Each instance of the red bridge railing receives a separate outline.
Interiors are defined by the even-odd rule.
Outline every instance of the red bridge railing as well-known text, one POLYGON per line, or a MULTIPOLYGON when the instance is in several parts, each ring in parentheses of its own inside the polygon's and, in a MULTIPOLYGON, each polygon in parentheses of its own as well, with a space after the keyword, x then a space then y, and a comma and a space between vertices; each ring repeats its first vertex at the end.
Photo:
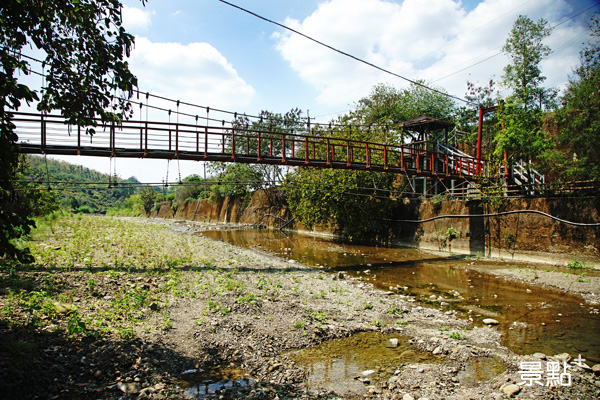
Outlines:
POLYGON ((219 126, 127 120, 119 124, 99 126, 93 136, 87 135, 84 128, 68 125, 62 116, 24 113, 15 113, 13 118, 20 143, 20 152, 38 154, 81 155, 112 157, 149 158, 252 163, 377 171, 406 174, 412 176, 445 176, 454 179, 471 179, 487 175, 488 170, 486 161, 423 149, 419 146, 385 144, 312 135, 305 135, 219 126))

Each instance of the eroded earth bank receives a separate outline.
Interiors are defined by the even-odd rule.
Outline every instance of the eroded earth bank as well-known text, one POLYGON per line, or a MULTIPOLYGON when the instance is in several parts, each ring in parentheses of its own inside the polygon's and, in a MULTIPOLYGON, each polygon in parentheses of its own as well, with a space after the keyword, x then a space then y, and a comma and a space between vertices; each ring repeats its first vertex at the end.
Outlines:
MULTIPOLYGON (((568 354, 517 355, 501 344, 501 331, 494 325, 473 324, 468 315, 420 304, 412 297, 385 290, 341 272, 318 269, 264 252, 260 248, 246 249, 190 233, 202 229, 202 225, 151 220, 130 220, 77 216, 41 223, 30 244, 37 263, 31 266, 4 266, 0 276, 0 394, 7 399, 45 398, 70 399, 165 398, 281 399, 300 398, 462 399, 527 398, 552 399, 595 399, 600 397, 600 371, 592 360, 578 367, 568 354), (296 352, 339 338, 359 338, 340 347, 333 346, 323 352, 333 358, 349 347, 366 347, 365 355, 379 350, 385 356, 353 373, 335 389, 321 389, 309 376, 322 364, 318 354, 296 352), (555 361, 569 366, 569 386, 564 380, 548 387, 545 368, 543 381, 523 385, 522 362, 539 362, 543 367, 555 361)), ((598 287, 597 277, 590 277, 590 282, 598 287)))

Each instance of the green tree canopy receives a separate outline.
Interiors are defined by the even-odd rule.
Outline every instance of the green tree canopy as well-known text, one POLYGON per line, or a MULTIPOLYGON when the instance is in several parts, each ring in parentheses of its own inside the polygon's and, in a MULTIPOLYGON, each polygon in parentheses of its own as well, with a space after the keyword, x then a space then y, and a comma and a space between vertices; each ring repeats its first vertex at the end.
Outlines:
MULTIPOLYGON (((12 240, 28 233, 33 223, 14 190, 11 181, 16 171, 17 157, 14 148, 18 138, 14 131, 11 112, 19 109, 22 103, 39 100, 38 110, 45 111, 59 110, 70 123, 91 128, 87 132, 93 135, 97 117, 104 121, 115 121, 125 117, 130 110, 128 99, 137 83, 125 59, 133 47, 134 38, 122 28, 121 3, 117 0, 52 0, 36 1, 4 0, 0 5, 0 211, 0 256, 16 257, 20 254, 12 244, 12 240), (30 60, 21 56, 31 47, 41 50, 45 56, 43 70, 46 74, 45 86, 40 93, 20 82, 19 78, 30 73, 30 60)), ((41 70, 42 66, 35 66, 34 70, 41 70)))
MULTIPOLYGON (((386 173, 301 167, 288 176, 284 188, 288 203, 292 211, 308 229, 329 224, 334 226, 338 234, 353 238, 384 238, 388 233, 381 222, 381 218, 390 218, 395 203, 389 199, 401 185, 396 175, 386 173)), ((322 132, 317 132, 330 137, 399 145, 401 141, 399 123, 423 115, 438 117, 448 117, 454 109, 454 102, 446 96, 433 92, 428 92, 422 87, 415 85, 401 91, 387 85, 380 84, 374 87, 369 96, 358 101, 356 110, 337 119, 332 127, 322 132)), ((364 154, 357 150, 354 154, 354 161, 364 162, 364 154)), ((374 158, 382 156, 373 154, 372 162, 383 162, 374 158)), ((343 159, 346 155, 345 151, 336 155, 343 159)), ((325 158, 325 154, 320 154, 320 158, 325 158)))
POLYGON ((590 21, 590 40, 580 53, 580 65, 576 68, 562 97, 563 107, 555 113, 555 122, 558 126, 559 132, 556 138, 556 149, 547 153, 547 164, 550 170, 558 174, 558 178, 562 180, 575 180, 600 179, 600 149, 597 144, 600 143, 600 14, 596 13, 590 21))
POLYGON ((510 58, 510 63, 504 67, 503 84, 512 90, 512 94, 525 109, 539 108, 550 103, 553 92, 545 89, 542 85, 546 78, 542 73, 540 67, 541 61, 550 54, 551 50, 549 46, 543 44, 543 40, 551 34, 552 30, 545 19, 541 19, 536 22, 525 16, 520 15, 515 22, 502 50, 510 58))
POLYGON ((552 106, 555 92, 544 88, 542 84, 545 79, 541 72, 539 64, 551 51, 549 47, 543 43, 543 39, 550 35, 551 30, 543 19, 534 22, 526 16, 520 15, 515 22, 503 48, 504 52, 509 56, 510 62, 505 68, 502 83, 513 92, 506 99, 499 113, 499 119, 502 129, 498 131, 495 140, 495 149, 493 155, 499 160, 506 151, 509 158, 514 161, 519 159, 532 160, 548 149, 549 144, 542 130, 542 108, 552 106))
MULTIPOLYGON (((392 86, 385 84, 376 84, 368 96, 359 100, 356 105, 356 110, 349 115, 357 124, 384 124, 396 125, 423 115, 427 115, 436 118, 447 118, 454 113, 456 105, 453 99, 443 94, 445 91, 441 88, 435 88, 438 92, 431 91, 420 85, 412 84, 406 89, 399 90, 392 86)), ((426 81, 417 81, 422 84, 426 84, 426 81)))

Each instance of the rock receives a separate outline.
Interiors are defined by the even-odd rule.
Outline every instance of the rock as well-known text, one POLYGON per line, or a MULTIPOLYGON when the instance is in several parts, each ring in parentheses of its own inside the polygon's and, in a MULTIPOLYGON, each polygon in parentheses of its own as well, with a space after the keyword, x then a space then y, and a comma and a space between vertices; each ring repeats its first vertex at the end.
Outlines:
POLYGON ((373 370, 366 370, 361 373, 361 374, 363 377, 367 377, 372 375, 376 372, 373 370))
POLYGON ((596 375, 600 375, 600 364, 595 364, 592 368, 592 370, 596 375))
POLYGON ((126 394, 137 394, 140 392, 141 386, 139 383, 120 383, 117 385, 120 390, 126 394))
POLYGON ((442 351, 442 346, 438 346, 433 350, 432 354, 434 355, 438 355, 441 354, 443 350, 442 351))
POLYGON ((542 360, 546 360, 547 356, 543 353, 536 352, 538 353, 534 353, 533 356, 534 357, 538 358, 542 360))
POLYGON ((402 400, 415 400, 413 396, 411 394, 407 393, 402 397, 402 400))
POLYGON ((389 343, 391 347, 397 347, 398 345, 398 339, 396 338, 391 338, 390 340, 389 338, 389 343))
POLYGON ((345 276, 343 272, 339 272, 337 276, 339 280, 340 279, 341 280, 345 278, 345 276))
POLYGON ((555 358, 562 363, 567 363, 571 360, 571 356, 567 353, 561 353, 563 354, 558 354, 553 357, 555 358))
POLYGON ((57 301, 54 301, 53 304, 56 309, 56 312, 59 314, 66 314, 73 308, 68 304, 57 301))
POLYGON ((518 385, 514 384, 508 384, 502 388, 502 392, 506 395, 510 397, 511 397, 517 394, 521 391, 521 389, 518 385))
POLYGON ((154 311, 158 311, 159 309, 159 305, 155 302, 151 302, 149 306, 150 310, 154 311))
POLYGON ((497 325, 500 323, 496 320, 491 318, 487 318, 482 321, 482 322, 487 325, 497 325))

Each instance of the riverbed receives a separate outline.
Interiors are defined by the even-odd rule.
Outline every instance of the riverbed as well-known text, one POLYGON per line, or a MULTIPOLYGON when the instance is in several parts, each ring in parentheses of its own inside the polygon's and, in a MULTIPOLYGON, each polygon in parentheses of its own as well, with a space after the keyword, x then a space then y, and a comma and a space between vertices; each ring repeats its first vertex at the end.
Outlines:
POLYGON ((597 305, 586 302, 580 295, 600 291, 600 274, 593 270, 572 270, 562 267, 495 260, 489 261, 475 257, 433 255, 416 249, 350 244, 332 239, 291 232, 239 229, 219 230, 202 231, 204 236, 236 245, 268 252, 283 258, 300 262, 335 273, 341 271, 371 284, 383 291, 446 311, 453 310, 476 326, 483 326, 483 319, 495 319, 503 334, 502 344, 518 354, 532 354, 538 352, 549 354, 568 353, 575 357, 579 354, 596 363, 600 362, 600 320, 597 305), (560 282, 567 289, 576 285, 578 290, 571 292, 543 286, 534 279, 525 278, 545 275, 561 278, 560 282), (519 277, 521 281, 505 279, 519 277))

